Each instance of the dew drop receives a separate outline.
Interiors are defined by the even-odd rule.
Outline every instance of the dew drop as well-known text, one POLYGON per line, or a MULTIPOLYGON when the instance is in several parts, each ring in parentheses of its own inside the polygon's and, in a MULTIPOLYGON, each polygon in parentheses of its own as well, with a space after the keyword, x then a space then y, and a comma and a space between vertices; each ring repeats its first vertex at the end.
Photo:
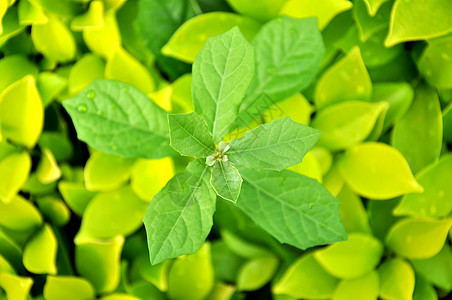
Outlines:
POLYGON ((76 107, 76 108, 79 112, 83 113, 87 112, 87 106, 84 104, 78 104, 76 107))
POLYGON ((95 95, 95 92, 93 90, 89 90, 86 94, 86 97, 89 99, 94 99, 95 95))
POLYGON ((447 53, 443 52, 442 54, 441 52, 441 58, 442 56, 443 60, 448 61, 452 60, 451 59, 449 55, 447 53))
POLYGON ((267 67, 267 73, 270 74, 274 74, 276 71, 276 67, 273 65, 271 65, 267 67))
POLYGON ((323 228, 324 228, 328 225, 324 222, 323 223, 322 222, 320 226, 323 228))

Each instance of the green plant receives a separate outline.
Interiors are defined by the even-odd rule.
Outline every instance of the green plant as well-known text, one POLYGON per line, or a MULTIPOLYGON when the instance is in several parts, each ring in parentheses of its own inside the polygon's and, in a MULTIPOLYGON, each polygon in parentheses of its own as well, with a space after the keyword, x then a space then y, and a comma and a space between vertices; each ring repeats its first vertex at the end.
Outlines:
MULTIPOLYGON (((265 124, 246 132, 244 136, 226 143, 221 141, 240 119, 241 106, 261 98, 255 91, 271 91, 272 87, 280 93, 286 93, 276 83, 288 80, 290 75, 281 76, 276 80, 272 78, 273 72, 284 72, 292 67, 282 59, 278 70, 266 70, 265 76, 274 82, 249 85, 253 82, 262 81, 258 70, 254 78, 255 63, 254 49, 236 27, 225 33, 208 40, 193 64, 193 95, 195 112, 187 114, 168 114, 169 130, 165 118, 165 112, 132 87, 118 82, 96 81, 82 93, 62 103, 72 117, 80 139, 105 152, 131 157, 137 156, 155 158, 173 154, 168 144, 182 155, 196 158, 187 167, 185 171, 174 176, 152 200, 143 221, 147 232, 150 259, 153 265, 184 254, 197 252, 212 228, 217 196, 237 204, 250 218, 280 241, 303 249, 346 239, 346 234, 339 218, 337 201, 316 181, 284 169, 301 162, 303 157, 320 137, 319 131, 293 121, 288 117, 265 124)), ((293 30, 308 32, 310 40, 302 41, 303 46, 290 50, 299 52, 302 60, 308 60, 314 51, 322 51, 314 20, 297 20, 285 17, 268 24, 256 40, 268 40, 268 33, 291 25, 293 30)), ((300 77, 306 81, 313 77, 319 64, 311 62, 312 67, 298 70, 300 77)))

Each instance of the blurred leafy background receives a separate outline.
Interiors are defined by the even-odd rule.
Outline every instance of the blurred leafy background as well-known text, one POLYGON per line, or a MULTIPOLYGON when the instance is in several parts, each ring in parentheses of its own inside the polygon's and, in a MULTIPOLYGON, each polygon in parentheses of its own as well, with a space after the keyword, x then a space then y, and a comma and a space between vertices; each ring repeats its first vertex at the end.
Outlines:
POLYGON ((452 288, 451 214, 452 206, 452 157, 449 153, 452 133, 452 2, 448 0, 413 1, 405 0, 240 0, 79 0, 0 0, 0 299, 158 299, 382 299, 449 299, 452 288), (349 236, 348 241, 302 251, 279 243, 231 204, 218 201, 214 229, 203 247, 195 254, 151 266, 141 220, 152 197, 177 172, 189 162, 181 157, 156 160, 122 158, 91 149, 77 139, 72 123, 60 103, 79 93, 96 78, 119 80, 133 85, 167 111, 188 112, 193 111, 191 93, 191 64, 208 37, 220 34, 237 25, 250 42, 264 23, 284 14, 294 18, 317 17, 326 49, 320 74, 311 86, 275 105, 245 129, 286 116, 324 131, 320 141, 293 170, 318 180, 341 201, 340 212, 349 236))

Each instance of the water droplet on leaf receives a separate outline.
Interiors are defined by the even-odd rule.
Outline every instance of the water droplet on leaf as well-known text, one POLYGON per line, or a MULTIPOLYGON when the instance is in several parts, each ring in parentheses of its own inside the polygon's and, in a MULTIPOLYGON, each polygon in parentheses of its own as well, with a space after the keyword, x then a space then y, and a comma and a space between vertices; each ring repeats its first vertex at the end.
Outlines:
POLYGON ((87 112, 87 106, 84 104, 78 104, 76 107, 79 112, 83 113, 87 112))
POLYGON ((328 225, 324 222, 323 223, 322 222, 320 226, 323 228, 324 228, 328 225))
POLYGON ((91 90, 86 93, 86 97, 89 99, 94 99, 95 95, 95 92, 92 90, 91 90))

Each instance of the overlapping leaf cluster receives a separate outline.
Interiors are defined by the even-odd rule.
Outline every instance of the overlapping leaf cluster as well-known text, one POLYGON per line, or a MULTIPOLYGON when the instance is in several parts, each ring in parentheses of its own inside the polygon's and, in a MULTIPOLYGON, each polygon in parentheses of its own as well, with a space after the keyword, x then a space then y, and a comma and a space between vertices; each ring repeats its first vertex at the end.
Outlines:
POLYGON ((444 0, 420 1, 388 0, 194 0, 74 0, 0 0, 0 299, 239 299, 246 297, 282 299, 449 299, 452 288, 451 211, 452 81, 451 1, 444 0), (192 253, 151 266, 143 220, 150 203, 160 222, 169 225, 155 238, 170 237, 164 247, 155 246, 150 255, 154 262, 178 253, 171 243, 184 243, 192 253), (308 128, 298 123, 323 131, 317 144, 304 155, 305 146, 274 147, 263 153, 255 152, 275 137, 294 137, 276 130, 289 127, 294 134, 308 128), (340 201, 339 212, 349 240, 305 251, 298 249, 329 241, 341 235, 331 231, 338 202, 329 193, 340 201), (60 102, 70 98, 77 104, 66 107, 77 116, 71 120, 60 102), (319 47, 320 38, 312 17, 316 18, 325 47, 324 54, 319 47), (193 137, 198 136, 207 149, 201 151, 193 137), (189 203, 184 195, 193 190, 189 203), (229 58, 224 55, 236 45, 229 58), (288 170, 273 171, 293 164, 288 170), (172 224, 180 225, 168 234, 172 224))

